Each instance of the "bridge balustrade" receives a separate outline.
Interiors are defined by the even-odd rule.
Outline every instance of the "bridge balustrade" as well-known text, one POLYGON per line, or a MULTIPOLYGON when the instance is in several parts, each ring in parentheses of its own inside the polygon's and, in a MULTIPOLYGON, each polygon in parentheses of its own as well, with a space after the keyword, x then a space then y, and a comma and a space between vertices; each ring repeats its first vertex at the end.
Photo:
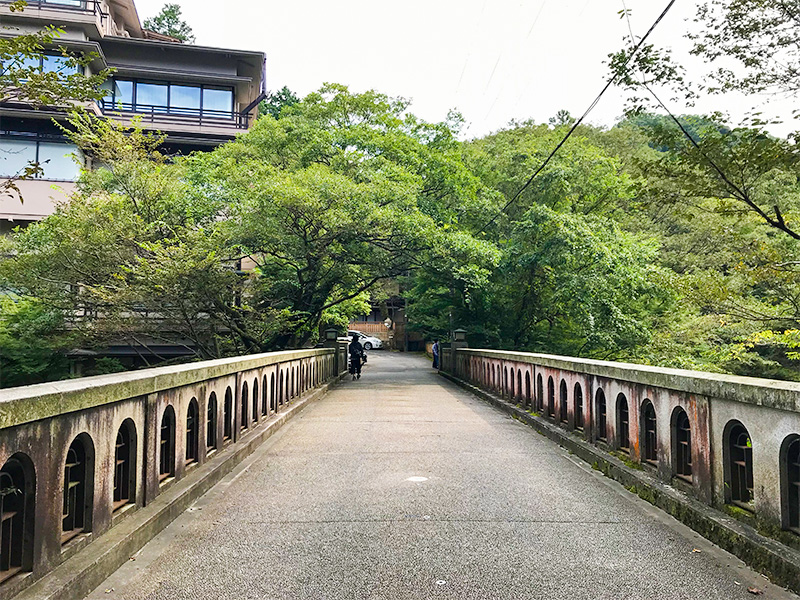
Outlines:
POLYGON ((347 345, 333 348, 277 352, 0 390, 0 599, 13 596, 138 509, 148 505, 192 471, 221 453, 231 450, 282 411, 289 402, 339 376, 347 363, 341 359, 347 345))
POLYGON ((459 348, 443 350, 442 370, 540 416, 604 450, 618 454, 666 482, 714 507, 735 506, 768 523, 800 534, 800 383, 538 354, 459 348), (559 402, 555 404, 555 385, 559 385, 559 402), (516 387, 505 383, 517 381, 516 387))

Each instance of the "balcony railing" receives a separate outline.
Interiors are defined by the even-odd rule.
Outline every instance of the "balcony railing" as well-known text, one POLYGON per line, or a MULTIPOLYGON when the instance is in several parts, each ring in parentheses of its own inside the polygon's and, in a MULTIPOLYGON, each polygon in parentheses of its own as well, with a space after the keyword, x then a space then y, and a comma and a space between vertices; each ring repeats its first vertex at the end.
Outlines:
MULTIPOLYGON (((92 14, 97 15, 101 20, 104 24, 109 15, 103 8, 101 0, 26 0, 26 9, 34 8, 39 9, 45 8, 48 9, 65 10, 92 14)), ((5 4, 9 4, 14 0, 0 0, 0 5, 5 4)))
POLYGON ((143 123, 204 126, 231 127, 238 129, 248 129, 250 115, 229 111, 171 107, 115 102, 101 101, 100 106, 104 114, 111 116, 136 116, 141 117, 143 123))

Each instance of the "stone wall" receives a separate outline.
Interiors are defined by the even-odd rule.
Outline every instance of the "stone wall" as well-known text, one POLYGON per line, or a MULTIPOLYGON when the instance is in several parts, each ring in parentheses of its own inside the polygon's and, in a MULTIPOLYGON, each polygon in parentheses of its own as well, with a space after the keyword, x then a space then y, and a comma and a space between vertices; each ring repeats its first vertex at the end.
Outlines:
POLYGON ((448 349, 443 357, 443 370, 554 422, 570 432, 715 507, 744 511, 759 522, 800 533, 800 384, 770 380, 538 354, 484 350, 458 349, 454 357, 448 349))
POLYGON ((270 353, 0 390, 0 594, 0 598, 10 598, 138 510, 151 504, 158 496, 215 456, 231 452, 276 420, 290 403, 339 376, 347 365, 341 358, 344 347, 270 353))

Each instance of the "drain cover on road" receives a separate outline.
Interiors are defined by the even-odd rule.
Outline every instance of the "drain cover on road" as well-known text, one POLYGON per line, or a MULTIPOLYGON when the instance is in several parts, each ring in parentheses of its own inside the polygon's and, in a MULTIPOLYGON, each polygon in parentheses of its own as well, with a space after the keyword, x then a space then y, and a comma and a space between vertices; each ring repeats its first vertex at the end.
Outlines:
POLYGON ((407 479, 407 481, 414 482, 423 482, 428 480, 428 478, 420 476, 412 476, 407 479))

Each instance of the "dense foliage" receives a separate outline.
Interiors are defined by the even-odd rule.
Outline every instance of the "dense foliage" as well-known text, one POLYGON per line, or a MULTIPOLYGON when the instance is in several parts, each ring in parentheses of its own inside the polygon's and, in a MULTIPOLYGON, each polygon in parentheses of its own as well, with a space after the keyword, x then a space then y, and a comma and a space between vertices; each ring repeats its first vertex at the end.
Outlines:
MULTIPOLYGON (((446 338, 453 327, 467 328, 472 345, 564 354, 800 380, 800 162, 794 138, 778 139, 755 124, 732 126, 718 115, 667 116, 647 111, 643 103, 609 130, 581 125, 544 171, 519 193, 531 175, 576 121, 564 110, 544 123, 518 122, 483 138, 459 142, 461 117, 454 113, 441 123, 426 123, 411 114, 407 100, 330 84, 301 100, 286 88, 268 97, 253 130, 212 152, 183 157, 162 156, 160 136, 76 114, 70 121, 71 138, 101 167, 83 173, 77 193, 51 217, 1 240, 0 284, 4 290, 0 311, 0 385, 11 385, 67 375, 69 350, 100 349, 115 341, 139 347, 162 344, 183 345, 199 359, 314 344, 324 326, 344 327, 397 281, 408 304, 409 325, 430 337, 446 338)), ((701 6, 695 52, 711 60, 724 54, 737 61, 746 58, 736 40, 755 35, 761 47, 792 54, 790 23, 769 29, 739 12, 781 20, 781 11, 766 2, 713 0, 701 6)), ((649 46, 630 72, 618 73, 623 84, 646 95, 656 83, 697 93, 667 55, 649 46)), ((711 92, 728 89, 794 91, 793 75, 766 53, 756 55, 759 76, 718 72, 711 92)), ((611 60, 611 68, 622 68, 624 52, 611 60)))
POLYGON ((156 16, 145 19, 143 23, 144 28, 154 32, 174 38, 182 42, 191 43, 195 43, 195 37, 192 28, 183 20, 180 5, 173 3, 166 3, 156 16))

